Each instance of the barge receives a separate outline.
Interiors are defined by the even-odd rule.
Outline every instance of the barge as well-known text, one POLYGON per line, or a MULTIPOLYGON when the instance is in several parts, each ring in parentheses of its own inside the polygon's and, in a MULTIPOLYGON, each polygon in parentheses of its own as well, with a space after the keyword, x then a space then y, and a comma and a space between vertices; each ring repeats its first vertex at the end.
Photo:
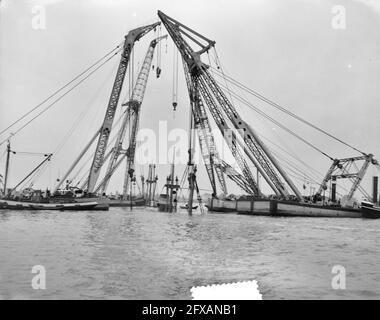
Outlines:
POLYGON ((105 211, 109 209, 109 205, 100 204, 96 202, 72 202, 68 203, 50 202, 35 202, 19 201, 4 199, 0 199, 0 209, 13 210, 46 210, 71 211, 98 210, 105 211))
POLYGON ((357 218, 362 218, 362 212, 361 208, 347 208, 336 205, 322 205, 289 201, 285 201, 273 199, 255 199, 257 198, 238 200, 224 200, 212 198, 208 202, 207 207, 209 211, 218 212, 228 212, 240 214, 264 216, 275 216, 298 217, 334 217, 357 218))

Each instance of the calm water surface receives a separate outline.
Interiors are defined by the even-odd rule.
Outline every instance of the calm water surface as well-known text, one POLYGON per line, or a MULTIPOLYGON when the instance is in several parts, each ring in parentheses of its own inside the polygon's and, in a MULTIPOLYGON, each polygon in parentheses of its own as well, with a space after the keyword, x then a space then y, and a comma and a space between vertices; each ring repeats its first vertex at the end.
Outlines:
POLYGON ((185 211, 174 214, 158 212, 153 209, 139 209, 111 208, 110 212, 26 212, 4 211, 0 213, 0 299, 13 299, 191 299, 190 288, 196 286, 254 279, 258 281, 264 299, 348 299, 380 299, 380 220, 307 218, 278 218, 209 213, 203 215, 196 213, 190 218, 185 211), (33 290, 31 286, 33 265, 43 265, 46 269, 46 290, 33 290), (346 290, 334 290, 331 286, 333 265, 343 265, 346 270, 346 290))

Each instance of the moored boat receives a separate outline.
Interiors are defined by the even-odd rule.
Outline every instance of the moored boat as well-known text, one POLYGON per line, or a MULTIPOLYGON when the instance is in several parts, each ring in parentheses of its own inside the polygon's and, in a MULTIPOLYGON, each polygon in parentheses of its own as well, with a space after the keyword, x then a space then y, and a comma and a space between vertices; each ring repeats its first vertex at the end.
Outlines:
POLYGON ((145 206, 146 202, 145 198, 141 197, 133 197, 132 200, 128 199, 124 200, 125 199, 121 199, 109 198, 104 196, 100 196, 90 197, 85 196, 82 198, 77 198, 76 201, 78 202, 82 202, 95 201, 100 205, 106 205, 110 207, 138 207, 145 206))
POLYGON ((68 211, 68 210, 72 211, 95 210, 107 210, 110 208, 105 205, 100 205, 96 202, 78 202, 60 203, 56 202, 56 203, 52 202, 52 203, 46 202, 48 203, 35 202, 19 201, 4 199, 0 199, 0 208, 10 210, 51 210, 68 211))
POLYGON ((293 201, 287 201, 263 198, 257 198, 233 200, 225 200, 213 198, 209 200, 207 207, 209 211, 220 212, 234 212, 240 214, 263 216, 275 216, 298 217, 329 217, 358 218, 362 218, 362 210, 359 208, 348 208, 337 205, 322 205, 307 203, 306 202, 302 203, 293 201))
POLYGON ((370 219, 380 219, 380 207, 374 206, 374 204, 373 203, 365 202, 363 201, 361 206, 362 214, 363 218, 370 219))

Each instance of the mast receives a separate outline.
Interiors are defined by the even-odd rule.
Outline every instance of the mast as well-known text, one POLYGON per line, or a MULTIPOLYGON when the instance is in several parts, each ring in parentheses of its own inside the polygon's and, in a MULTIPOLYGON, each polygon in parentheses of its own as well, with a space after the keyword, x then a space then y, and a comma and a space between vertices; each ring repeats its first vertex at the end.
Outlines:
POLYGON ((7 153, 6 164, 5 171, 4 184, 4 188, 3 193, 4 191, 4 198, 6 195, 7 188, 7 184, 9 169, 10 155, 11 151, 10 142, 8 139, 7 146, 7 153))
POLYGON ((158 175, 157 174, 154 178, 153 187, 152 195, 151 198, 151 202, 153 206, 155 202, 154 203, 155 199, 156 189, 158 179, 158 175))
POLYGON ((196 132, 193 130, 194 126, 194 120, 192 110, 193 110, 191 107, 190 114, 190 123, 189 128, 190 132, 189 137, 189 147, 188 152, 189 156, 188 165, 189 170, 188 173, 189 189, 188 210, 188 215, 192 215, 193 200, 195 184, 196 175, 196 169, 193 162, 193 153, 194 155, 193 144, 194 139, 193 134, 196 132))
POLYGON ((170 191, 169 208, 169 212, 172 212, 173 210, 173 193, 174 181, 175 165, 174 160, 175 162, 175 149, 174 147, 173 154, 173 160, 171 166, 170 182, 171 186, 170 191))

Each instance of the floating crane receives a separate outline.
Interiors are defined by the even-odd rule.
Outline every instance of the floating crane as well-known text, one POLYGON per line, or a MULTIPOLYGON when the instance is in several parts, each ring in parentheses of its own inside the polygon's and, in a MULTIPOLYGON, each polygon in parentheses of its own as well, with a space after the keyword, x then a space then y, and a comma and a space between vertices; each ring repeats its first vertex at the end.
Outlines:
MULTIPOLYGON (((215 47, 215 42, 207 38, 158 10, 158 15, 174 42, 182 59, 191 108, 190 121, 190 128, 197 131, 201 152, 213 193, 213 197, 217 196, 217 183, 224 194, 227 194, 226 175, 248 194, 258 197, 263 196, 258 183, 251 171, 250 165, 253 165, 279 199, 286 199, 303 201, 302 195, 272 153, 263 142, 254 128, 244 121, 232 103, 232 96, 239 101, 247 104, 247 100, 243 99, 215 80, 214 75, 220 76, 234 85, 279 110, 360 153, 360 156, 340 159, 330 156, 287 128, 287 131, 333 161, 315 196, 320 197, 331 180, 331 200, 335 203, 336 183, 337 179, 348 179, 352 184, 347 196, 350 200, 358 189, 369 199, 369 195, 360 185, 370 164, 380 168, 379 164, 372 154, 364 153, 289 111, 230 77, 226 77, 222 71, 210 72, 210 66, 201 61, 202 56, 215 47), (224 161, 220 160, 210 123, 210 114, 236 161, 241 174, 224 161), (231 95, 231 101, 227 96, 222 88, 231 95), (358 167, 359 161, 363 161, 362 166, 358 167)), ((67 172, 57 185, 54 192, 66 181, 68 186, 72 181, 66 179, 94 142, 98 140, 87 179, 83 185, 91 195, 101 190, 105 194, 111 176, 126 158, 126 166, 123 189, 123 199, 127 198, 131 183, 135 181, 134 172, 134 161, 141 104, 144 96, 150 69, 154 69, 152 62, 155 47, 158 42, 167 36, 157 38, 151 42, 135 86, 129 101, 125 105, 125 112, 121 118, 123 122, 117 135, 113 149, 108 147, 112 127, 116 127, 114 119, 134 43, 161 23, 160 22, 132 30, 125 36, 121 58, 103 122, 67 172), (97 186, 101 168, 110 159, 106 173, 102 181, 97 186), (129 145, 127 149, 122 148, 128 127, 130 128, 129 145)), ((192 133, 189 140, 188 178, 189 182, 189 214, 191 211, 194 190, 199 193, 196 177, 197 168, 193 160, 195 137, 192 133)), ((108 58, 100 64, 25 125, 18 129, 16 133, 46 111, 64 96, 86 79, 112 57, 108 58)), ((51 97, 55 96, 70 84, 116 50, 121 51, 119 45, 108 54, 54 93, 51 97)), ((4 181, 0 181, 3 185, 3 193, 7 192, 7 184, 10 148, 8 144, 8 154, 4 181)), ((177 77, 173 87, 173 109, 177 109, 177 77)), ((14 126, 47 100, 43 102, 6 128, 0 134, 14 126)), ((285 127, 264 113, 256 111, 283 129, 285 127)), ((47 154, 45 160, 35 169, 38 170, 51 159, 51 155, 47 154)), ((377 180, 372 199, 376 203, 377 195, 377 180)), ((160 77, 161 69, 158 62, 156 70, 156 77, 160 77)), ((176 74, 178 58, 177 53, 174 65, 176 74)), ((153 176, 148 180, 154 184, 153 176)))
POLYGON ((90 171, 88 179, 87 192, 91 194, 94 192, 96 183, 100 174, 100 171, 104 162, 104 157, 110 135, 115 114, 126 73, 132 50, 136 41, 137 41, 150 31, 157 27, 160 23, 158 22, 147 26, 140 27, 130 31, 125 38, 123 50, 121 56, 121 58, 117 72, 106 112, 99 134, 98 142, 96 148, 90 171))
POLYGON ((116 111, 124 81, 132 50, 136 41, 140 40, 146 34, 160 25, 160 21, 155 23, 131 30, 125 37, 121 58, 117 71, 110 97, 103 122, 99 130, 95 132, 94 136, 90 140, 73 163, 69 169, 55 187, 53 193, 56 192, 65 181, 91 146, 94 141, 98 138, 98 140, 93 159, 90 169, 88 179, 84 182, 82 186, 87 188, 87 192, 90 194, 94 193, 97 181, 102 167, 107 158, 111 156, 111 152, 109 152, 105 155, 116 111))
MULTIPOLYGON (((200 147, 214 195, 216 188, 214 170, 222 186, 221 190, 225 190, 222 183, 225 174, 249 194, 260 197, 262 196, 258 183, 255 179, 246 160, 245 156, 249 159, 277 197, 283 199, 303 201, 301 193, 269 149, 263 142, 254 128, 247 123, 240 115, 209 70, 210 66, 202 62, 201 56, 214 48, 215 42, 202 35, 185 25, 160 11, 158 11, 158 15, 181 55, 187 84, 193 118, 193 126, 198 132, 200 147), (210 114, 222 134, 234 157, 242 173, 238 173, 225 162, 219 160, 210 128, 208 114, 210 114)), ((360 190, 367 198, 371 198, 360 185, 370 164, 380 168, 378 161, 374 159, 372 154, 368 154, 361 151, 286 109, 258 93, 248 88, 234 79, 227 77, 228 81, 288 115, 339 142, 359 152, 361 156, 343 159, 334 159, 301 137, 292 132, 287 130, 299 139, 332 160, 332 164, 324 178, 316 195, 320 195, 327 187, 327 183, 331 180, 334 188, 336 179, 348 179, 352 184, 347 196, 350 200, 356 191, 360 190), (360 168, 355 164, 360 161, 364 161, 360 168), (352 166, 357 170, 352 173, 352 166)), ((194 187, 193 176, 189 170, 190 194, 194 187)), ((217 75, 226 79, 222 71, 218 71, 217 75)), ((240 101, 247 102, 237 95, 233 95, 240 101)), ((332 196, 333 203, 335 198, 335 192, 333 189, 332 196)), ((267 116, 270 121, 274 120, 267 116)), ((192 165, 191 160, 188 165, 192 165)))
POLYGON ((105 193, 110 179, 115 171, 126 157, 127 162, 124 180, 123 191, 123 199, 127 199, 128 193, 129 185, 133 177, 134 171, 134 164, 136 144, 136 139, 140 114, 140 110, 147 84, 148 78, 150 73, 155 47, 160 40, 167 38, 167 35, 152 40, 150 44, 141 68, 135 85, 129 101, 123 105, 126 109, 121 126, 119 131, 113 148, 112 148, 107 170, 105 176, 99 185, 95 190, 95 193, 101 189, 101 193, 105 193), (123 149, 123 142, 126 137, 127 128, 130 127, 129 147, 127 149, 123 149))
MULTIPOLYGON (((274 157, 255 131, 248 123, 244 121, 208 70, 209 66, 202 62, 201 55, 208 52, 216 43, 160 11, 158 11, 158 15, 178 49, 182 57, 187 84, 192 112, 196 124, 200 114, 204 120, 207 116, 202 110, 204 104, 207 107, 225 140, 235 155, 239 145, 269 185, 278 196, 287 199, 291 196, 289 188, 300 201, 303 197, 293 182, 274 157), (189 44, 188 39, 201 48, 196 52, 189 44), (240 137, 234 132, 237 131, 240 137)), ((250 178, 255 189, 257 197, 262 194, 258 186, 251 173, 250 178)), ((190 199, 194 186, 191 169, 189 172, 189 179, 190 199)), ((213 158, 213 153, 210 147, 208 152, 213 158)), ((191 209, 191 204, 189 201, 189 206, 191 209)), ((211 181, 212 186, 215 183, 211 181)))

